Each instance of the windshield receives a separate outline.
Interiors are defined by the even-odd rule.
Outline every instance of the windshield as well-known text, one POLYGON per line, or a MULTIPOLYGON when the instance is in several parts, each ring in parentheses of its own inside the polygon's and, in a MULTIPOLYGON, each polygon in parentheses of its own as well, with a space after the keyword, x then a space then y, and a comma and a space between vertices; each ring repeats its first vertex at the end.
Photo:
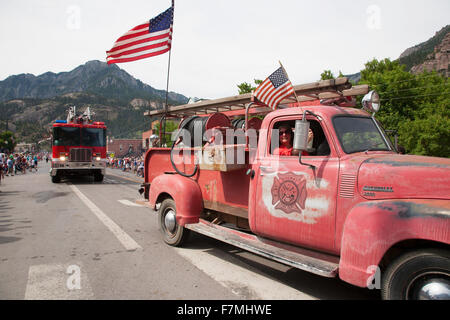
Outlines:
POLYGON ((85 146, 89 146, 102 147, 106 146, 106 138, 105 129, 93 128, 83 128, 81 129, 82 137, 82 145, 85 146))
POLYGON ((80 128, 74 127, 54 127, 53 130, 53 145, 58 146, 76 146, 80 145, 80 128))
POLYGON ((349 117, 334 117, 333 122, 338 138, 345 153, 351 153, 375 150, 386 151, 390 151, 390 149, 378 128, 372 118, 356 117, 349 117))

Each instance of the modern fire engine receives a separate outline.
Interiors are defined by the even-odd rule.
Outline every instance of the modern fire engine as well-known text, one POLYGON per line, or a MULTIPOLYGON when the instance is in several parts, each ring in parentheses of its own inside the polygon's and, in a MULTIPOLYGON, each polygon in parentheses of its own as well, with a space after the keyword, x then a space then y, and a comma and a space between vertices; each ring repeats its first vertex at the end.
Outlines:
POLYGON ((399 154, 374 115, 380 108, 380 97, 366 85, 352 86, 347 77, 294 86, 298 99, 285 99, 275 111, 254 101, 249 94, 173 107, 163 110, 149 111, 148 116, 180 117, 180 132, 175 136, 173 148, 152 148, 145 154, 145 182, 141 189, 151 208, 157 210, 159 224, 164 241, 171 246, 181 246, 192 231, 217 239, 281 263, 325 277, 336 277, 355 286, 380 289, 383 299, 450 299, 450 159, 399 154), (292 150, 297 152, 297 156, 277 154, 281 129, 291 128, 292 142, 292 150), (355 107, 355 95, 364 95, 361 109, 355 107), (308 142, 309 129, 314 139, 308 142))
POLYGON ((53 183, 58 183, 64 177, 83 175, 88 175, 93 176, 95 181, 102 182, 105 174, 106 166, 106 127, 104 122, 93 122, 92 115, 89 106, 82 115, 76 116, 76 106, 69 108, 67 120, 57 120, 53 123, 52 144, 52 160, 50 174, 53 183))

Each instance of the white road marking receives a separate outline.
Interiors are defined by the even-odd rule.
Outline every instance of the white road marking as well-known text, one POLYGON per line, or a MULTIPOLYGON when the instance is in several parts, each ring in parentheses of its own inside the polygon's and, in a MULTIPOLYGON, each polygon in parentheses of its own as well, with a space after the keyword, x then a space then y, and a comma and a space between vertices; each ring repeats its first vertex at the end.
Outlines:
POLYGON ((90 200, 74 185, 69 185, 74 192, 98 218, 116 237, 128 251, 133 251, 139 249, 143 248, 132 238, 124 231, 112 220, 99 208, 90 200))
POLYGON ((303 293, 288 286, 261 275, 246 268, 241 267, 233 263, 228 262, 204 251, 192 249, 174 248, 178 253, 213 279, 232 291, 236 295, 243 296, 248 299, 281 300, 313 300, 315 298, 303 293))
POLYGON ((130 201, 125 199, 126 200, 118 200, 118 202, 122 203, 123 205, 130 206, 139 207, 143 207, 145 206, 135 203, 134 203, 130 201))
POLYGON ((25 300, 76 300, 93 299, 94 295, 87 276, 81 263, 63 265, 61 264, 35 265, 30 266, 28 276, 28 280, 25 292, 25 300))

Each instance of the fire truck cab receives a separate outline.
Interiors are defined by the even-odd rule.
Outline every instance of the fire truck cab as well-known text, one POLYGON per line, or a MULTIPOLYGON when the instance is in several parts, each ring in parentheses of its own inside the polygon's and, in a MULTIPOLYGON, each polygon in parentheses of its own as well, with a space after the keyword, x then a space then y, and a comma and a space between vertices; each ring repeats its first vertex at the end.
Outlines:
POLYGON ((52 127, 52 158, 50 174, 53 183, 58 183, 64 177, 87 175, 94 176, 94 181, 101 182, 105 174, 106 166, 106 125, 102 122, 94 122, 90 119, 92 115, 89 108, 80 116, 76 116, 75 107, 70 107, 67 120, 56 120, 52 127))

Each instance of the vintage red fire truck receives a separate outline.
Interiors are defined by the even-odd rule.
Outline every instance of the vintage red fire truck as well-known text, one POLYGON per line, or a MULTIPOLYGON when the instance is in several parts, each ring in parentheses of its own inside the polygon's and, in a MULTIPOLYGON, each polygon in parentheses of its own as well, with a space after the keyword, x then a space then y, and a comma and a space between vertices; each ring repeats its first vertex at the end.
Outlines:
POLYGON ((75 176, 88 175, 93 176, 95 181, 102 182, 105 174, 106 166, 106 127, 104 122, 94 122, 89 107, 82 115, 76 116, 76 107, 71 107, 68 112, 68 116, 66 120, 56 120, 52 128, 52 159, 50 173, 51 178, 54 183, 60 182, 61 178, 75 176))
MULTIPOLYGON (((399 154, 374 115, 381 105, 377 93, 363 85, 352 87, 347 77, 294 86, 298 100, 286 99, 276 111, 254 103, 250 94, 168 108, 166 116, 181 117, 180 131, 172 148, 152 148, 145 154, 145 182, 142 188, 149 206, 158 212, 158 220, 164 241, 171 246, 181 246, 191 231, 197 232, 293 267, 327 277, 336 277, 355 286, 381 289, 383 299, 450 299, 450 159, 399 154), (293 129, 293 149, 299 151, 299 156, 278 156, 274 151, 279 142, 279 128, 287 125, 293 129), (364 93, 363 109, 345 106, 364 93), (312 145, 307 140, 309 128, 313 133, 312 145), (244 115, 243 121, 232 118, 244 115)), ((164 111, 150 111, 149 116, 162 115, 164 111)))

